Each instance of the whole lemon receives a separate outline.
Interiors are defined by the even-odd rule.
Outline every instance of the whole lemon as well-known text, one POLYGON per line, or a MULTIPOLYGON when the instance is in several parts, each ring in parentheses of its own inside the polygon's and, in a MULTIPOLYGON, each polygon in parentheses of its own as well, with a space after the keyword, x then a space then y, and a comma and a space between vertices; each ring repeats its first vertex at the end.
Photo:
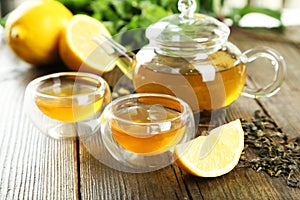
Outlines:
POLYGON ((5 39, 8 44, 17 55, 18 56, 25 61, 34 65, 43 65, 53 63, 59 61, 58 43, 61 32, 73 15, 62 3, 54 0, 29 0, 22 3, 8 15, 5 28, 5 39))

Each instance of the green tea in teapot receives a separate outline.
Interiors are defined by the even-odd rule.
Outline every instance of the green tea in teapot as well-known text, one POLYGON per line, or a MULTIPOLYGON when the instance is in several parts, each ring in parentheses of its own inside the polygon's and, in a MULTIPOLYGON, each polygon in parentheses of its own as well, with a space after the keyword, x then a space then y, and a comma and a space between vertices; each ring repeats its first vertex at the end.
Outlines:
MULTIPOLYGON (((135 70, 133 76, 133 82, 137 93, 161 93, 173 95, 183 99, 189 104, 195 113, 207 110, 207 111, 224 108, 229 105, 240 96, 244 86, 246 75, 245 63, 239 62, 235 55, 227 50, 220 50, 212 54, 210 54, 205 60, 194 62, 192 58, 176 57, 157 55, 151 61, 135 66, 135 70)), ((147 55, 136 55, 139 57, 147 57, 147 55)))

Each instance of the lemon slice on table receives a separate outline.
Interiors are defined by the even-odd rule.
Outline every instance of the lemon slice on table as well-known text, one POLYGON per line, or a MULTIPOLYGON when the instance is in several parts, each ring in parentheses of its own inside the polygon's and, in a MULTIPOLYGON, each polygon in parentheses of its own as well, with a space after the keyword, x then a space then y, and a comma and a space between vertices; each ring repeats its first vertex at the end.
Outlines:
POLYGON ((60 56, 64 62, 70 70, 81 71, 86 71, 96 73, 101 73, 111 71, 115 66, 115 61, 116 59, 109 50, 111 50, 107 42, 100 41, 98 36, 102 34, 108 37, 111 37, 110 33, 103 24, 99 21, 90 16, 83 14, 78 14, 73 16, 66 27, 63 31, 60 38, 59 45, 59 50, 60 56), (94 40, 98 39, 98 43, 94 40))
POLYGON ((241 126, 240 120, 235 120, 212 130, 208 136, 200 136, 186 143, 180 144, 175 147, 174 151, 174 155, 175 163, 181 168, 191 174, 202 177, 215 177, 223 175, 229 172, 237 165, 242 152, 244 147, 244 134, 243 130, 241 126))

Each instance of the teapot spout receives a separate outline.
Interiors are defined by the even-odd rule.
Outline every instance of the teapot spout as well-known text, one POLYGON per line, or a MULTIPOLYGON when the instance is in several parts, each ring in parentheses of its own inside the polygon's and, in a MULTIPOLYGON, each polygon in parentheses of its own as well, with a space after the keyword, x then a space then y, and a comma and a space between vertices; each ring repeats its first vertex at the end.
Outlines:
POLYGON ((113 55, 116 60, 116 65, 128 78, 132 80, 132 73, 131 73, 133 65, 134 65, 135 61, 134 56, 135 58, 135 54, 131 52, 128 52, 126 48, 112 39, 101 33, 96 37, 93 38, 93 42, 94 40, 107 54, 112 55, 113 55), (106 43, 107 41, 106 45, 103 45, 105 41, 106 43))

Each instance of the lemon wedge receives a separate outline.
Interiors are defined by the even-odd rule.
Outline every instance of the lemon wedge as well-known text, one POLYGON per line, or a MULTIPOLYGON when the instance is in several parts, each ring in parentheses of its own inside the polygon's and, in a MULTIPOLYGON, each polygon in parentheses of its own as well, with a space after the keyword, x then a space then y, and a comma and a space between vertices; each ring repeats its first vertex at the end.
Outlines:
POLYGON ((187 172, 196 176, 205 177, 215 177, 223 175, 229 172, 237 165, 242 152, 244 147, 244 133, 241 124, 240 120, 236 120, 229 123, 223 125, 212 130, 208 136, 200 136, 186 143, 180 144, 176 146, 174 150, 174 154, 175 164, 187 172))

